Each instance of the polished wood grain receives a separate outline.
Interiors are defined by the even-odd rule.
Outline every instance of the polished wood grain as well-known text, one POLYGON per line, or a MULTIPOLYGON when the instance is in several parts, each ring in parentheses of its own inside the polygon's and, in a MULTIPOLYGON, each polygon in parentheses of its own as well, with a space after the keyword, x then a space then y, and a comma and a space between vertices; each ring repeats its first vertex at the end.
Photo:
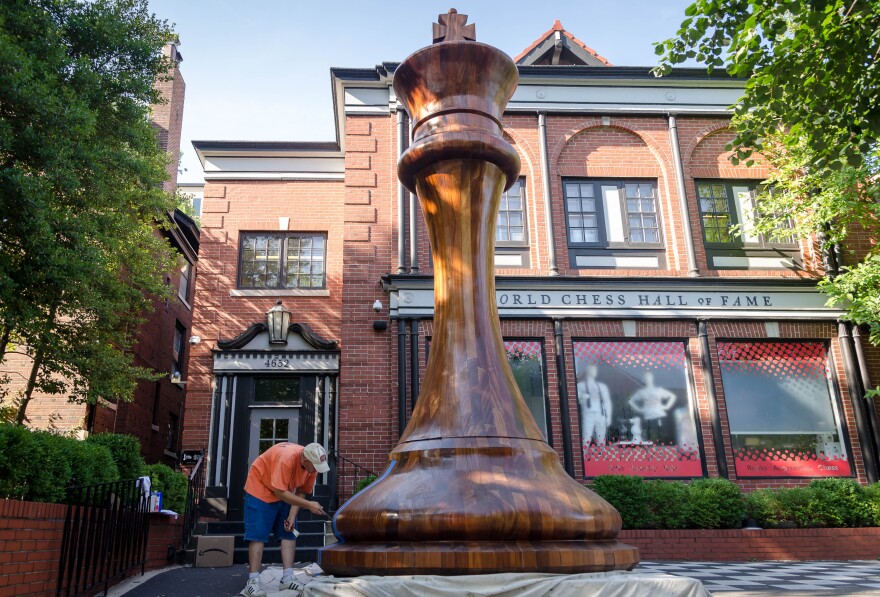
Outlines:
POLYGON ((502 138, 501 115, 517 84, 519 74, 509 57, 493 47, 469 41, 445 41, 416 52, 397 68, 393 87, 414 121, 413 144, 400 160, 398 171, 401 182, 419 195, 434 257, 434 334, 425 379, 409 425, 390 456, 390 465, 381 478, 342 507, 334 519, 341 543, 322 549, 320 563, 326 572, 339 575, 382 574, 462 574, 525 571, 576 572, 630 569, 638 562, 638 549, 616 542, 622 519, 613 507, 565 473, 556 454, 543 437, 519 391, 505 356, 495 298, 494 237, 500 196, 517 178, 521 167, 515 150, 502 138))

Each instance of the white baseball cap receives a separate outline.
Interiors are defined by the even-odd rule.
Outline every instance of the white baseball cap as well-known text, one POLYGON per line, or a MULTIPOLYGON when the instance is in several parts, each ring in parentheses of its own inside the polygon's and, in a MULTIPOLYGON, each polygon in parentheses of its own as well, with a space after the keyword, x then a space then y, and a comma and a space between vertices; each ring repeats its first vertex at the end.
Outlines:
POLYGON ((328 457, 325 449, 319 443, 309 443, 305 448, 303 453, 304 457, 312 463, 318 473, 325 473, 329 471, 328 457))

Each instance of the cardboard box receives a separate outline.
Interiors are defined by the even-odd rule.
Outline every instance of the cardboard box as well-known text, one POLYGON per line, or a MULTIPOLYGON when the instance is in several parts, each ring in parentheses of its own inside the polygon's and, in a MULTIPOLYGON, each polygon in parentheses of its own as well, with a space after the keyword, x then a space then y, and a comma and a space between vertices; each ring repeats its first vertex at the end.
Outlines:
POLYGON ((195 567, 226 567, 231 566, 233 562, 234 546, 234 536, 216 536, 204 535, 198 537, 195 562, 195 567))

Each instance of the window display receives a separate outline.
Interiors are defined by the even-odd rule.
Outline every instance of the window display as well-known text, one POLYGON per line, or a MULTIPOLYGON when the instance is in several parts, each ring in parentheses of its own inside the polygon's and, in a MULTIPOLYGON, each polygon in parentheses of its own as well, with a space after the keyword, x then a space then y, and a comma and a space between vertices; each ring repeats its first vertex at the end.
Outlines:
POLYGON ((548 433, 547 415, 544 377, 543 346, 540 341, 532 340, 505 340, 504 344, 508 360, 521 393, 530 411, 546 439, 548 433))
POLYGON ((690 397, 685 346, 683 342, 588 342, 574 341, 577 396, 585 477, 592 477, 603 474, 630 474, 648 477, 698 477, 703 475, 702 461, 690 397))
POLYGON ((739 477, 806 477, 851 476, 851 471, 830 386, 830 375, 825 344, 821 342, 718 342, 719 363, 726 402, 736 473, 739 477))

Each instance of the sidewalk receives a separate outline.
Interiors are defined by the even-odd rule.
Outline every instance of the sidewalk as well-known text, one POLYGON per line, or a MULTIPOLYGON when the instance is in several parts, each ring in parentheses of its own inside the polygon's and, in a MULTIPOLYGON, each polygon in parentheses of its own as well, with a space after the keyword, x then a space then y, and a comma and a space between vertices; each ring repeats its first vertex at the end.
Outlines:
MULTIPOLYGON (((744 563, 688 562, 643 562, 633 572, 687 576, 701 580, 705 588, 717 596, 726 597, 849 595, 868 596, 880 596, 880 561, 859 561, 855 562, 766 562, 744 563)), ((129 579, 109 591, 107 597, 206 597, 234 596, 244 587, 247 577, 246 565, 237 565, 227 568, 207 568, 173 567, 129 579)), ((271 595, 272 585, 267 583, 263 585, 271 595)))

